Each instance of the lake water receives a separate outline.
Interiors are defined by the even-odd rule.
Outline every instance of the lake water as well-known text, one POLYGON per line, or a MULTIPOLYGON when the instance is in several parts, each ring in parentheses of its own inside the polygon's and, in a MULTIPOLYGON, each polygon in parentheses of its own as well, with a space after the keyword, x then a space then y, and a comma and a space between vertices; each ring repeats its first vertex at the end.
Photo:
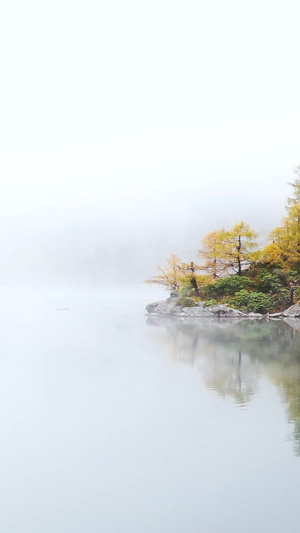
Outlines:
POLYGON ((0 532, 7 533, 300 533, 300 337, 300 323, 203 320, 156 319, 145 316, 144 305, 155 298, 149 287, 137 291, 70 291, 0 291, 0 322, 1 344, 0 375, 0 505, 1 511, 0 532))

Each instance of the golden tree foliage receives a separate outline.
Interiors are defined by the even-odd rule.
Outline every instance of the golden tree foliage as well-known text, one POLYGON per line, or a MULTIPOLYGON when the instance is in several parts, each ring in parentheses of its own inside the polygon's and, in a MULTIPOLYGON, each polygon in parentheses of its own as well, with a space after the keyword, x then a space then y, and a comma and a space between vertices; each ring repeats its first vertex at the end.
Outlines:
POLYGON ((242 221, 241 221, 232 228, 232 230, 227 231, 225 237, 225 245, 226 249, 224 258, 227 263, 228 267, 232 268, 235 273, 241 274, 243 268, 247 267, 252 263, 258 259, 259 255, 255 250, 258 245, 255 239, 259 236, 249 225, 242 221))
POLYGON ((189 286, 193 288, 196 295, 199 296, 200 294, 198 283, 198 277, 200 276, 197 276, 196 272, 202 268, 202 267, 196 264, 193 261, 189 263, 182 263, 181 269, 182 271, 181 281, 184 286, 189 286))
MULTIPOLYGON (((300 261, 300 179, 296 178, 293 183, 289 183, 293 188, 293 196, 289 197, 288 196, 286 209, 287 215, 283 220, 282 226, 276 228, 271 233, 270 237, 274 246, 270 249, 270 244, 265 250, 265 256, 264 261, 280 265, 287 269, 291 268, 300 261)), ((297 167, 296 172, 297 176, 300 176, 300 167, 297 167)))
POLYGON ((173 290, 179 290, 181 283, 180 278, 180 274, 182 277, 182 266, 183 264, 180 258, 175 254, 171 254, 170 258, 167 261, 167 265, 163 268, 158 266, 159 273, 148 280, 146 280, 146 283, 151 283, 162 285, 173 290))
POLYGON ((270 237, 271 241, 272 239, 272 243, 277 244, 279 247, 283 239, 284 239, 285 229, 284 227, 277 227, 271 232, 270 237))
POLYGON ((233 271, 241 274, 243 268, 250 265, 254 261, 258 259, 258 254, 254 249, 258 247, 255 241, 258 235, 245 222, 241 221, 228 231, 222 230, 209 233, 203 240, 203 248, 197 252, 204 260, 204 269, 210 273, 214 279, 228 272, 233 271))
POLYGON ((269 244, 262 250, 261 255, 261 261, 265 263, 283 268, 284 268, 285 264, 285 260, 284 253, 282 249, 277 243, 273 242, 273 243, 269 244))
POLYGON ((146 283, 154 283, 162 285, 176 291, 183 287, 192 287, 196 295, 200 295, 202 286, 206 286, 217 278, 234 273, 241 275, 244 269, 255 263, 261 262, 284 269, 288 271, 294 268, 298 269, 300 264, 300 165, 295 169, 296 179, 290 184, 294 192, 287 200, 286 210, 287 215, 283 220, 282 225, 274 229, 270 236, 271 243, 259 252, 256 240, 258 235, 247 223, 241 221, 229 230, 223 229, 211 232, 204 237, 201 249, 197 251, 203 263, 199 265, 193 262, 185 263, 173 253, 167 261, 167 265, 163 268, 159 267, 159 273, 150 279, 146 283), (204 271, 208 275, 200 275, 198 271, 204 271))
POLYGON ((146 283, 153 284, 158 284, 170 289, 177 291, 184 287, 188 287, 193 288, 196 295, 199 296, 201 288, 208 285, 212 280, 211 276, 207 275, 200 275, 196 272, 199 270, 203 270, 203 267, 193 262, 185 263, 175 254, 171 254, 170 258, 167 261, 165 268, 158 266, 159 273, 148 280, 146 280, 146 283))
POLYGON ((226 272, 228 270, 228 266, 224 258, 224 254, 226 254, 226 250, 225 239, 226 233, 224 229, 223 230, 210 232, 209 234, 205 236, 202 242, 202 248, 197 252, 204 261, 203 269, 207 271, 215 279, 226 272))
POLYGON ((294 171, 297 177, 295 178, 293 182, 289 183, 289 185, 291 185, 293 189, 293 196, 287 198, 287 204, 286 208, 288 212, 289 210, 289 206, 299 205, 300 203, 300 164, 294 171))
POLYGON ((285 230, 283 245, 287 254, 287 259, 290 264, 296 264, 300 259, 300 204, 294 204, 289 207, 288 212, 288 216, 285 220, 284 226, 285 230))
MULTIPOLYGON (((195 273, 193 279, 192 279, 190 274, 185 274, 181 276, 180 277, 180 283, 182 288, 191 288, 191 287, 195 289, 195 281, 197 285, 197 290, 195 290, 196 295, 201 295, 201 290, 214 281, 211 275, 207 274, 203 274, 195 273)), ((201 270, 203 270, 203 267, 201 267, 201 270)))

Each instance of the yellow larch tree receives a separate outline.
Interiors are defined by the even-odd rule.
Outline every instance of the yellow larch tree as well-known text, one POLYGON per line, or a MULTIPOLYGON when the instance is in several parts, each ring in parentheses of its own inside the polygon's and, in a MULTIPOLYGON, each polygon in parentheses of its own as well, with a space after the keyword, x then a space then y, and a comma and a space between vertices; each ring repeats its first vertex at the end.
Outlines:
POLYGON ((231 268, 237 274, 241 275, 243 269, 249 266, 258 259, 259 255, 257 251, 258 245, 256 241, 258 235, 248 224, 243 221, 241 221, 230 230, 226 232, 224 236, 225 240, 224 259, 226 265, 227 263, 227 268, 231 268))
POLYGON ((256 232, 249 227, 245 222, 241 221, 228 231, 222 230, 209 233, 203 240, 203 248, 197 252, 204 261, 203 268, 211 274, 215 279, 227 273, 235 272, 241 275, 243 268, 247 267, 253 262, 258 259, 257 244, 255 240, 258 236, 256 232))
POLYGON ((204 262, 202 269, 206 271, 215 279, 225 274, 228 269, 228 266, 224 258, 227 250, 226 245, 226 233, 224 229, 219 231, 215 231, 211 232, 205 236, 202 242, 202 248, 198 252, 199 255, 204 262))
POLYGON ((167 261, 167 265, 163 268, 158 266, 159 273, 148 280, 146 280, 146 283, 157 284, 164 286, 172 290, 178 291, 180 287, 181 283, 180 278, 182 275, 182 260, 175 254, 171 254, 170 258, 167 261))
POLYGON ((290 184, 293 189, 293 195, 287 199, 287 203, 286 207, 287 215, 283 220, 282 226, 275 228, 271 233, 270 238, 272 243, 267 246, 264 251, 264 261, 268 262, 272 264, 277 264, 288 270, 300 262, 300 167, 297 167, 296 171, 295 171, 298 177, 290 184))

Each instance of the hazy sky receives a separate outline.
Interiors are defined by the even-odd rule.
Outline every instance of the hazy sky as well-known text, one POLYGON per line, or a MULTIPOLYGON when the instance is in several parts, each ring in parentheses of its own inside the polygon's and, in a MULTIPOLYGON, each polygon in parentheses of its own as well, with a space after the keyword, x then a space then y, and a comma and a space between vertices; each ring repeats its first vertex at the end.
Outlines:
POLYGON ((4 284, 39 279, 92 283, 101 281, 104 272, 122 270, 122 277, 145 279, 173 250, 191 260, 208 231, 232 225, 243 218, 266 237, 269 230, 280 222, 294 167, 300 163, 299 136, 300 111, 299 36, 300 3, 293 1, 185 1, 119 2, 81 1, 23 2, 11 0, 3 5, 0 19, 1 69, 2 74, 0 168, 2 179, 0 239, 2 243, 0 273, 4 284))

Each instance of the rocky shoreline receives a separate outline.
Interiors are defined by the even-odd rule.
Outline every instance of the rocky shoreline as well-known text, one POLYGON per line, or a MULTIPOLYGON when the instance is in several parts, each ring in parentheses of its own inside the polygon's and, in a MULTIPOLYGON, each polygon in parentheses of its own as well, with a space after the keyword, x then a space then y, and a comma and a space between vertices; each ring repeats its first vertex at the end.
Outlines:
POLYGON ((151 303, 146 306, 146 310, 150 316, 163 316, 190 317, 208 317, 231 318, 235 318, 254 319, 259 320, 264 318, 271 319, 296 318, 300 318, 300 304, 295 304, 284 311, 276 313, 263 315, 263 314, 251 312, 249 313, 243 313, 242 311, 222 305, 208 305, 204 302, 200 302, 196 305, 191 307, 184 307, 178 303, 179 299, 178 296, 172 296, 166 300, 151 303))

